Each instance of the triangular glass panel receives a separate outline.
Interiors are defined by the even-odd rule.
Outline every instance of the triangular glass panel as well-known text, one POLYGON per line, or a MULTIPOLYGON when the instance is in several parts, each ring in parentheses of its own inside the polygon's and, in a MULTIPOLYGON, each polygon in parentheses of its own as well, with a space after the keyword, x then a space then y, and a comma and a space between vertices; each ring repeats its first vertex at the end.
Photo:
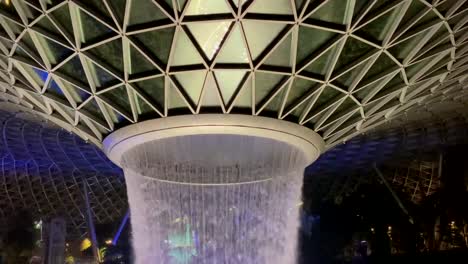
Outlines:
POLYGON ((182 12, 182 11, 184 8, 187 0, 176 0, 177 6, 178 11, 181 12, 182 12))
POLYGON ((271 0, 255 0, 249 8, 249 13, 253 13, 270 14, 292 15, 293 13, 290 0, 278 0, 273 4, 272 5, 271 0))
POLYGON ((353 12, 353 21, 357 20, 360 15, 368 8, 370 4, 375 4, 372 2, 367 1, 369 0, 356 0, 354 5, 353 12))
POLYGON ((107 65, 102 65, 105 66, 111 67, 119 72, 123 72, 122 42, 121 39, 117 39, 98 46, 90 50, 90 54, 91 53, 107 65))
POLYGON ((192 34, 196 40, 199 46, 204 52, 206 57, 211 61, 213 57, 219 49, 220 45, 224 38, 230 26, 231 22, 227 21, 228 22, 213 22, 191 23, 187 25, 189 30, 192 34))
POLYGON ((73 27, 68 4, 65 4, 55 9, 51 12, 49 14, 50 20, 51 18, 60 29, 68 34, 67 38, 73 38, 73 27))
POLYGON ((359 59, 373 51, 377 51, 377 49, 363 42, 352 37, 348 37, 342 50, 335 66, 335 70, 339 70, 350 65, 351 64, 356 63, 359 59))
POLYGON ((251 109, 252 105, 252 79, 250 76, 245 82, 239 93, 235 95, 235 98, 233 102, 234 106, 233 107, 235 112, 243 112, 244 110, 251 109))
POLYGON ((170 89, 168 89, 168 109, 171 110, 181 111, 185 112, 189 112, 191 111, 188 104, 185 101, 181 96, 181 95, 178 90, 175 86, 171 84, 170 89))
MULTIPOLYGON (((288 115, 289 120, 290 119, 294 119, 295 122, 299 121, 298 120, 302 115, 306 109, 307 106, 309 101, 305 101, 307 102, 304 102, 293 110, 291 114, 288 115), (290 117, 292 116, 293 118, 290 117)), ((286 111, 283 111, 283 114, 286 114, 286 111)))
POLYGON ((113 34, 113 30, 108 27, 81 9, 79 9, 79 16, 81 23, 82 34, 81 39, 81 43, 90 43, 97 42, 106 38, 113 34))
POLYGON ((247 71, 243 70, 215 70, 214 74, 215 74, 216 79, 220 89, 221 95, 226 106, 230 104, 233 99, 233 96, 238 93, 236 91, 242 88, 243 81, 247 74, 247 71))
MULTIPOLYGON (((417 28, 424 27, 424 25, 427 25, 432 23, 430 22, 441 21, 439 15, 435 12, 431 10, 432 11, 427 12, 420 20, 419 18, 416 24, 411 27, 413 28, 417 28)), ((465 18, 465 15, 461 15, 460 18, 465 18)), ((451 21, 449 19, 449 25, 451 21)), ((456 25, 452 25, 452 27, 454 26, 456 25)))
POLYGON ((52 65, 56 65, 63 61, 63 60, 67 58, 74 53, 72 50, 47 38, 46 38, 39 34, 36 34, 37 37, 40 43, 46 54, 48 60, 51 64, 52 65))
POLYGON ((393 46, 388 49, 395 57, 401 61, 403 61, 417 45, 418 43, 424 39, 428 32, 429 31, 425 30, 424 31, 417 34, 393 46))
MULTIPOLYGON (((19 36, 24 29, 24 26, 18 23, 16 23, 9 19, 5 17, 0 17, 0 21, 1 21, 0 25, 4 27, 5 31, 10 32, 14 35, 15 39, 19 36)), ((19 19, 16 21, 20 21, 19 19)), ((12 37, 11 35, 10 38, 12 37)), ((14 40, 13 38, 12 40, 14 40)))
POLYGON ((327 72, 331 69, 333 60, 333 58, 338 49, 339 44, 331 48, 323 54, 317 58, 314 58, 314 61, 307 66, 303 71, 304 71, 310 75, 317 78, 323 78, 327 72))
POLYGON ((63 39, 63 35, 62 34, 57 28, 50 20, 48 16, 44 16, 43 18, 37 21, 38 22, 34 24, 33 28, 37 29, 37 30, 42 32, 43 31, 47 32, 48 35, 52 35, 54 38, 58 38, 63 39))
MULTIPOLYGON (((80 0, 88 9, 93 11, 93 13, 96 13, 107 20, 110 16, 110 15, 106 6, 104 3, 104 1, 86 0, 80 0)), ((107 1, 110 2, 112 1, 107 1)))
POLYGON ((20 48, 16 49, 15 55, 19 55, 24 58, 29 59, 34 59, 37 63, 37 61, 42 64, 43 64, 42 60, 40 56, 38 56, 39 52, 37 51, 36 46, 31 37, 29 32, 27 31, 22 37, 20 42, 19 43, 20 48), (27 54, 23 54, 24 51, 27 54))
POLYGON ((152 24, 152 22, 156 22, 156 24, 162 20, 167 20, 168 22, 172 21, 160 10, 160 8, 151 1, 143 0, 132 0, 131 5, 129 23, 130 26, 136 25, 140 25, 145 24, 145 25, 152 24))
POLYGON ((117 18, 118 22, 122 23, 124 18, 125 11, 126 5, 126 0, 113 0, 107 2, 109 5, 112 12, 116 18, 117 18))
POLYGON ((261 72, 257 72, 255 75, 255 103, 257 107, 259 106, 268 100, 270 96, 272 96, 275 91, 280 88, 288 78, 288 77, 284 75, 267 73, 261 72))
POLYGON ((63 87, 62 88, 67 90, 67 91, 75 102, 78 104, 80 104, 89 98, 92 95, 88 92, 84 91, 84 90, 73 85, 67 82, 60 79, 56 79, 58 80, 56 81, 59 85, 59 87, 63 87))
POLYGON ((381 90, 375 95, 371 98, 370 99, 369 101, 373 101, 381 99, 381 98, 404 88, 406 85, 400 74, 396 74, 381 90))
POLYGON ((332 130, 325 132, 325 135, 323 136, 327 137, 327 138, 337 134, 348 128, 357 124, 362 118, 361 114, 358 110, 357 112, 353 114, 344 122, 337 127, 332 130))
POLYGON ((165 90, 164 77, 160 77, 158 78, 154 78, 137 82, 133 84, 138 88, 138 92, 142 94, 145 98, 150 103, 157 109, 163 109, 165 105, 165 90))
MULTIPOLYGON (((59 68, 56 72, 57 73, 66 75, 66 76, 66 79, 70 79, 77 82, 82 84, 87 87, 88 87, 88 83, 86 75, 81 63, 80 59, 76 55, 75 57, 71 59, 59 68)), ((61 76, 63 78, 65 78, 65 77, 61 76)))
POLYGON ((105 102, 102 103, 104 109, 107 111, 111 120, 114 124, 119 124, 127 121, 129 117, 128 113, 127 113, 120 108, 115 106, 116 105, 111 105, 105 102))
POLYGON ((107 127, 106 119, 105 118, 95 99, 94 98, 92 99, 87 101, 85 105, 80 108, 79 112, 83 114, 89 118, 94 120, 96 122, 107 127))
POLYGON ((33 79, 34 81, 33 87, 34 86, 36 86, 34 84, 39 85, 39 87, 44 87, 45 82, 49 75, 46 71, 33 67, 28 66, 30 65, 22 64, 23 67, 33 79))
POLYGON ((128 70, 130 74, 139 74, 152 73, 159 72, 155 65, 152 64, 148 59, 144 57, 144 55, 131 45, 129 45, 130 53, 130 66, 128 70))
POLYGON ((311 93, 315 92, 321 85, 322 84, 314 82, 302 78, 296 77, 293 81, 292 85, 288 94, 288 99, 287 97, 285 107, 286 111, 293 108, 300 102, 303 97, 308 95, 311 93))
MULTIPOLYGON (((396 8, 390 11, 389 11, 367 24, 358 30, 357 30, 356 34, 378 43, 384 40, 387 35, 388 34, 392 24, 398 17, 400 12, 400 8, 396 8)), ((362 20, 361 23, 365 23, 366 20, 362 20)))
POLYGON ((108 72, 98 65, 89 61, 88 60, 88 64, 90 71, 92 77, 95 85, 98 91, 103 88, 104 88, 117 84, 119 81, 116 77, 108 72))
POLYGON ((398 69, 399 67, 388 55, 382 52, 377 59, 369 69, 365 76, 364 76, 363 80, 368 80, 373 79, 390 72, 398 69))
POLYGON ((298 43, 297 50, 297 58, 296 63, 304 63, 305 60, 310 60, 312 56, 320 50, 334 43, 334 42, 340 35, 336 33, 308 27, 301 26, 299 29, 298 43))
POLYGON ((344 94, 337 90, 329 86, 328 86, 324 88, 324 89, 320 94, 319 96, 310 110, 306 119, 308 119, 313 116, 314 116, 325 109, 332 105, 339 100, 344 96, 344 94))
POLYGON ((216 59, 217 63, 236 64, 247 64, 249 61, 249 54, 242 36, 242 33, 239 25, 237 23, 232 30, 226 41, 220 51, 216 59))
POLYGON ((156 61, 159 61, 166 65, 167 64, 173 39, 175 29, 174 27, 171 27, 158 30, 146 32, 139 34, 135 35, 135 38, 131 38, 138 43, 143 45, 138 45, 145 47, 144 52, 148 54, 148 55, 152 55, 152 58, 156 58, 156 61))
POLYGON ((221 14, 230 13, 231 11, 229 7, 228 6, 226 1, 212 0, 192 0, 189 4, 185 11, 185 15, 189 16, 196 15, 204 15, 221 14))
POLYGON ((0 49, 1 50, 3 51, 5 55, 8 55, 13 46, 14 42, 9 40, 4 39, 0 37, 0 44, 4 46, 6 50, 0 49))
POLYGON ((343 86, 349 88, 353 83, 358 76, 361 76, 365 73, 361 72, 364 71, 368 65, 369 61, 365 61, 367 62, 360 63, 362 64, 350 70, 343 74, 339 77, 334 80, 338 85, 339 86, 343 86))
POLYGON ((386 82, 390 81, 393 75, 389 76, 386 77, 376 81, 363 87, 361 87, 353 92, 353 96, 357 99, 362 102, 366 99, 367 100, 371 98, 372 94, 376 93, 384 86, 386 82))
POLYGON ((281 23, 274 23, 255 21, 251 21, 247 20, 242 22, 243 27, 251 55, 254 60, 258 59, 260 55, 264 52, 267 47, 271 46, 273 41, 276 39, 286 26, 281 23))
POLYGON ((171 66, 191 65, 202 64, 203 60, 198 51, 194 46, 192 42, 183 30, 179 30, 177 38, 177 41, 174 48, 172 60, 171 66))
POLYGON ((140 115, 152 115, 156 113, 154 109, 140 96, 139 95, 135 95, 136 99, 136 110, 139 116, 140 115))
POLYGON ((319 8, 311 14, 308 18, 313 20, 322 21, 339 24, 346 24, 346 10, 349 6, 341 0, 329 0, 319 8))
POLYGON ((132 111, 131 108, 129 97, 127 91, 127 89, 125 85, 123 85, 118 87, 101 94, 99 96, 102 100, 119 111, 128 116, 130 116, 132 111))
MULTIPOLYGON (((408 24, 407 23, 412 21, 416 18, 421 14, 428 11, 429 9, 430 8, 420 1, 411 1, 411 2, 398 26, 400 27, 404 27, 408 24)), ((397 31, 399 30, 398 28, 397 31)))
POLYGON ((176 80, 180 86, 178 86, 180 92, 184 93, 192 103, 194 105, 198 104, 207 73, 208 72, 204 71, 197 71, 183 72, 174 74, 176 80))
POLYGON ((203 97, 200 102, 202 111, 207 108, 212 109, 216 111, 222 112, 222 108, 220 109, 222 103, 220 99, 220 94, 219 96, 217 85, 214 78, 212 74, 208 74, 205 84, 203 93, 203 97))
POLYGON ((286 94, 288 86, 288 84, 286 84, 268 103, 262 111, 265 115, 266 114, 274 112, 278 112, 281 109, 285 94, 286 94))
POLYGON ((355 101, 349 97, 347 97, 340 105, 326 120, 320 127, 324 127, 336 121, 346 115, 359 108, 359 104, 358 106, 355 101))
POLYGON ((45 93, 45 97, 46 96, 65 105, 70 106, 70 104, 65 94, 56 82, 55 82, 52 78, 48 84, 47 89, 45 93))
POLYGON ((292 65, 291 54, 292 34, 290 34, 286 37, 285 37, 279 46, 275 48, 275 50, 269 55, 264 63, 264 65, 278 66, 283 67, 291 67, 292 65))

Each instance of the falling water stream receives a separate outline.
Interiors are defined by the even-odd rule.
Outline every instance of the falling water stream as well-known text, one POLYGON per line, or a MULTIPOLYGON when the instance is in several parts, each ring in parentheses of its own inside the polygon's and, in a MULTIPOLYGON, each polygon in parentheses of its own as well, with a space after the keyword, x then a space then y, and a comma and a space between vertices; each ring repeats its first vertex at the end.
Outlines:
POLYGON ((125 153, 122 162, 126 179, 131 215, 134 254, 137 264, 159 263, 164 264, 220 263, 265 264, 281 264, 296 263, 296 254, 299 204, 301 199, 301 192, 303 171, 306 164, 302 152, 283 142, 258 137, 234 135, 193 135, 153 141, 134 147, 125 153))

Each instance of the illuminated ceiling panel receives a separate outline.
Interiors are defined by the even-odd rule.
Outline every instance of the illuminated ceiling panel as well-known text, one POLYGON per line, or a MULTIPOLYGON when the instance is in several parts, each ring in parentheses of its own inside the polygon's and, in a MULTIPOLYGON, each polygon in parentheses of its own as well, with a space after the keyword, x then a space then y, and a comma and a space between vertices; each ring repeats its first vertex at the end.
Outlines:
POLYGON ((298 123, 317 131, 331 147, 420 104, 450 100, 467 101, 468 3, 464 1, 426 1, 422 0, 354 1, 331 0, 323 1, 244 1, 108 0, 32 1, 22 0, 0 3, 0 98, 23 105, 62 121, 61 125, 98 145, 105 136, 119 127, 144 120, 184 114, 217 113, 238 113, 273 117, 298 123))

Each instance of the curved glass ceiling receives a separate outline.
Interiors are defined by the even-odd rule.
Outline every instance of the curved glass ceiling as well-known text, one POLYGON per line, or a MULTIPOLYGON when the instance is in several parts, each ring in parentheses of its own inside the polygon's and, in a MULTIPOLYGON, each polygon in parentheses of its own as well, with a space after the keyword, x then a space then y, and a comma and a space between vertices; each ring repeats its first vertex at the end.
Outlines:
POLYGON ((21 0, 0 3, 0 86, 2 98, 19 103, 60 119, 82 131, 81 135, 100 142, 105 135, 122 126, 144 120, 183 114, 216 113, 238 113, 273 117, 299 123, 319 132, 330 146, 383 122, 394 115, 454 87, 465 87, 467 79, 466 56, 468 52, 468 4, 464 1, 385 0, 363 1, 329 0, 325 1, 215 0, 79 0, 68 1, 52 0, 31 1, 21 0))

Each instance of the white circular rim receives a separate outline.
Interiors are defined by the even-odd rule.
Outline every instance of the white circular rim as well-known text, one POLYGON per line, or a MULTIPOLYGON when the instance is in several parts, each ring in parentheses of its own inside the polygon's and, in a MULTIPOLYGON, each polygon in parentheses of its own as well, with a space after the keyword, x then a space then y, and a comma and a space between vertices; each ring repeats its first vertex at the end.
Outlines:
POLYGON ((169 117, 145 121, 127 126, 117 130, 105 138, 103 142, 103 148, 108 158, 116 164, 120 166, 121 157, 128 150, 138 145, 151 141, 180 136, 216 134, 224 134, 253 136, 277 140, 293 146, 301 150, 310 163, 316 160, 325 148, 325 144, 323 140, 317 133, 312 130, 294 123, 282 120, 264 117, 244 115, 224 114, 202 114, 200 115, 189 115, 169 117))

